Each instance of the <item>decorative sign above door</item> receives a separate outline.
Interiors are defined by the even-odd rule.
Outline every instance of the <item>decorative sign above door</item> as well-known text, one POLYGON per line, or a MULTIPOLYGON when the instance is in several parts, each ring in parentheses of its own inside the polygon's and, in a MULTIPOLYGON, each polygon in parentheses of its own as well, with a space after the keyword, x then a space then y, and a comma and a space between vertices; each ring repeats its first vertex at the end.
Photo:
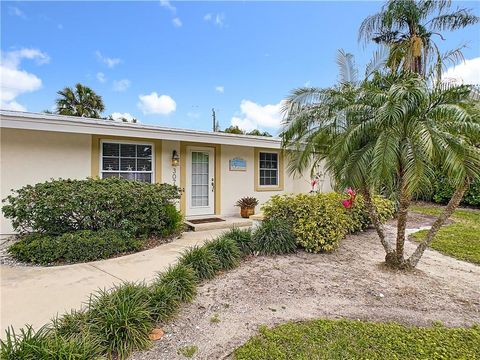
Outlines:
POLYGON ((246 171, 247 163, 245 159, 239 158, 234 158, 230 160, 229 161, 229 170, 232 171, 246 171))

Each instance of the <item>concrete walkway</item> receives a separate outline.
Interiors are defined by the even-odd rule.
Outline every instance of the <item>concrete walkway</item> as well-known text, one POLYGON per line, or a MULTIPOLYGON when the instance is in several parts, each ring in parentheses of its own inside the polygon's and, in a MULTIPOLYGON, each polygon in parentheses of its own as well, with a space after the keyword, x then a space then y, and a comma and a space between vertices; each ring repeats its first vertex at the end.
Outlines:
POLYGON ((223 230, 213 230, 197 232, 185 232, 181 238, 149 250, 117 258, 87 263, 53 267, 13 267, 0 265, 1 314, 0 319, 1 337, 3 338, 5 329, 12 325, 16 330, 30 323, 35 329, 48 322, 57 314, 62 314, 73 309, 79 309, 88 298, 91 293, 100 288, 109 288, 124 281, 150 281, 155 278, 157 272, 161 271, 176 261, 183 251, 188 248, 218 236, 223 230))

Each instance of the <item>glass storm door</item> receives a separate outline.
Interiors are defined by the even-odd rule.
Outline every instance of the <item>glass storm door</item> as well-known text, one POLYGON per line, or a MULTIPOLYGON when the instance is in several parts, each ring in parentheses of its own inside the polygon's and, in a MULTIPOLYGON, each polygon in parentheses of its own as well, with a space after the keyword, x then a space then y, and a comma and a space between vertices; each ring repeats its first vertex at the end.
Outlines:
POLYGON ((187 216, 196 215, 214 215, 214 188, 215 184, 214 171, 214 148, 209 148, 189 147, 187 150, 187 166, 186 173, 187 187, 186 191, 187 201, 187 216))

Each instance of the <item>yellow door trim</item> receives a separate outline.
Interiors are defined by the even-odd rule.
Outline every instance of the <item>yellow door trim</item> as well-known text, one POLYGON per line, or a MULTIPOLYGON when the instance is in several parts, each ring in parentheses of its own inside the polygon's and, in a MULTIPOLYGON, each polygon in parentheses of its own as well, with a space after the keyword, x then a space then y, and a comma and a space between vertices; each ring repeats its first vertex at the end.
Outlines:
POLYGON ((91 144, 91 176, 94 178, 99 178, 100 172, 100 144, 102 140, 128 141, 131 142, 146 142, 154 144, 154 152, 155 166, 154 177, 155 183, 162 183, 162 141, 154 139, 128 137, 114 136, 92 135, 91 144))
POLYGON ((215 179, 215 192, 214 190, 215 198, 214 211, 215 215, 221 215, 221 144, 209 144, 193 142, 188 142, 180 141, 180 186, 182 195, 180 201, 180 209, 183 215, 186 216, 186 161, 187 147, 190 146, 207 147, 214 148, 215 161, 214 165, 215 179))

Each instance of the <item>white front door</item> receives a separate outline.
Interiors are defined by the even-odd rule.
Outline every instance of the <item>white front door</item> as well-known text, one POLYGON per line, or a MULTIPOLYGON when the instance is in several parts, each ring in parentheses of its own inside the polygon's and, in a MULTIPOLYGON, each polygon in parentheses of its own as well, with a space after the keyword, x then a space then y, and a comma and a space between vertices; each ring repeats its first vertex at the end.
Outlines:
POLYGON ((214 172, 214 149, 206 147, 187 147, 186 172, 186 216, 199 215, 214 215, 214 210, 215 181, 214 172))

